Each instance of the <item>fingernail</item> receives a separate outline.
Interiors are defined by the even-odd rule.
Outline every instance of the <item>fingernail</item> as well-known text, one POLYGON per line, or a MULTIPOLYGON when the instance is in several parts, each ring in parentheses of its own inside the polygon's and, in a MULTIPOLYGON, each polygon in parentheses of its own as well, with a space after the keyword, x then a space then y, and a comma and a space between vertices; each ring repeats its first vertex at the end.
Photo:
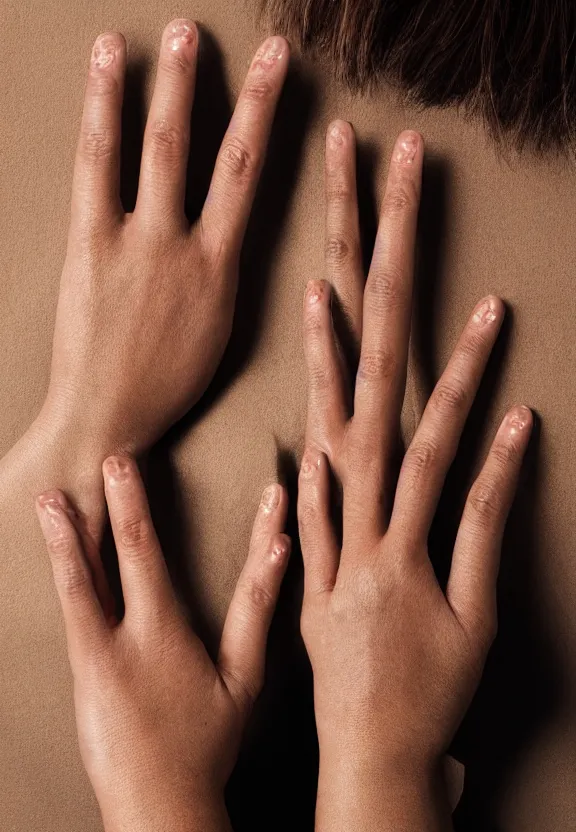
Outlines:
POLYGON ((38 513, 38 517, 43 535, 47 541, 52 540, 61 530, 63 521, 64 509, 60 501, 54 496, 47 495, 42 495, 37 499, 38 513))
POLYGON ((308 449, 304 454, 301 466, 301 472, 304 477, 311 477, 319 469, 321 462, 321 455, 316 451, 308 449))
POLYGON ((59 510, 66 510, 67 506, 66 500, 60 492, 54 491, 45 492, 37 497, 37 503, 42 509, 46 509, 54 511, 59 510))
POLYGON ((166 47, 172 51, 176 52, 191 45, 196 43, 197 39, 197 28, 192 22, 185 20, 176 20, 169 26, 166 41, 166 47))
POLYGON ((488 324, 494 322, 498 316, 495 302, 491 297, 483 301, 478 307, 473 316, 474 323, 488 324))
POLYGON ((420 135, 414 132, 404 132, 398 139, 395 146, 394 159, 397 163, 406 164, 412 164, 417 154, 421 138, 420 135))
POLYGON ((256 56, 255 63, 264 65, 270 67, 282 59, 285 53, 286 47, 286 43, 284 39, 279 37, 271 37, 261 47, 256 56))
POLYGON ((110 483, 113 484, 123 481, 125 479, 130 467, 128 461, 118 456, 111 456, 106 459, 104 463, 104 471, 110 483))
POLYGON ((532 411, 527 407, 522 405, 515 408, 508 415, 506 420, 508 425, 510 435, 516 435, 524 431, 532 422, 532 411))
POLYGON ((106 68, 112 64, 116 57, 117 45, 117 40, 109 35, 101 35, 96 41, 93 47, 92 54, 92 64, 94 68, 101 69, 106 68))
POLYGON ((311 305, 318 303, 323 297, 327 289, 327 285, 324 281, 316 280, 312 280, 308 282, 306 290, 306 296, 307 302, 311 305))
POLYGON ((280 501, 280 488, 276 485, 271 485, 266 488, 263 493, 261 499, 261 506, 264 512, 268 514, 275 510, 278 506, 280 501))
POLYGON ((337 148, 341 147, 344 143, 345 139, 345 133, 340 122, 333 122, 328 131, 329 145, 333 148, 337 148))

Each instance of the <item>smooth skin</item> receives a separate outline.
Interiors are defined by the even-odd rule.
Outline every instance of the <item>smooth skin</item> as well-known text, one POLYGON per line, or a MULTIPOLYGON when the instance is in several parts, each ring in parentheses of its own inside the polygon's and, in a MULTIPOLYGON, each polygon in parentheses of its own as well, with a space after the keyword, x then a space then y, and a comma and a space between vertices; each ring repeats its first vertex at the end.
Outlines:
POLYGON ((496 585, 502 537, 533 423, 529 408, 515 407, 506 414, 483 467, 468 496, 454 550, 446 593, 440 588, 428 555, 427 539, 444 482, 505 313, 503 301, 490 295, 476 306, 429 401, 397 476, 396 459, 409 344, 415 240, 424 148, 421 136, 409 130, 401 134, 394 145, 371 266, 366 282, 362 271, 355 175, 355 141, 351 126, 337 121, 328 130, 326 150, 327 212, 327 280, 309 282, 304 303, 304 335, 309 387, 306 446, 299 477, 298 516, 305 571, 302 631, 314 672, 315 708, 320 747, 320 766, 316 832, 450 830, 450 809, 439 774, 441 761, 475 693, 496 628, 496 585), (337 296, 360 348, 360 360, 352 391, 349 386, 331 313, 332 293, 337 296), (343 542, 336 535, 331 518, 332 475, 342 490, 343 542))
MULTIPOLYGON (((16 632, 24 669, 2 682, 4 707, 14 721, 22 720, 18 741, 35 742, 19 696, 38 657, 32 642, 21 637, 42 614, 44 599, 33 588, 47 578, 38 559, 39 529, 33 508, 35 495, 56 489, 61 496, 44 506, 58 535, 50 544, 58 587, 65 609, 84 757, 106 814, 107 832, 166 830, 171 804, 175 810, 173 830, 228 828, 219 793, 234 758, 249 699, 259 690, 264 630, 285 559, 286 540, 268 548, 283 522, 284 496, 264 522, 264 538, 256 540, 248 571, 235 599, 218 669, 213 667, 175 609, 135 472, 108 492, 112 518, 123 531, 117 537, 128 606, 127 618, 119 625, 100 559, 100 544, 107 515, 101 465, 108 456, 140 456, 200 398, 212 378, 227 343, 233 319, 241 247, 289 61, 289 44, 281 37, 266 39, 253 59, 216 163, 209 193, 199 220, 191 227, 184 214, 184 195, 198 49, 198 31, 192 20, 172 20, 162 35, 156 82, 146 128, 135 212, 126 215, 120 201, 121 110, 126 69, 126 43, 119 33, 105 33, 96 40, 91 57, 73 181, 71 224, 57 310, 50 382, 45 403, 26 434, 0 463, 0 585, 6 635, 16 632), (73 506, 74 543, 63 532, 69 507, 73 506), (235 665, 253 662, 247 675, 235 665), (188 790, 186 808, 177 801, 188 790), (134 763, 129 773, 118 761, 134 763), (115 502, 123 489, 126 505, 115 502)), ((12 731, 0 755, 11 766, 20 752, 12 731)), ((43 764, 53 761, 45 740, 37 755, 43 764)))
POLYGON ((108 621, 96 591, 73 507, 61 491, 46 492, 37 499, 36 508, 47 546, 65 624, 69 657, 74 679, 74 697, 81 754, 100 807, 106 832, 218 832, 231 829, 224 803, 224 788, 235 763, 245 723, 263 684, 267 635, 290 552, 290 539, 282 534, 287 512, 287 494, 278 484, 265 489, 253 529, 249 556, 234 593, 224 627, 217 661, 214 665, 180 609, 154 529, 142 481, 135 461, 127 457, 115 456, 104 461, 103 470, 106 498, 118 555, 126 612, 120 624, 108 621))
POLYGON ((119 33, 102 34, 96 41, 91 58, 73 180, 71 223, 57 309, 50 381, 45 403, 29 431, 0 464, 0 495, 8 498, 21 483, 32 494, 56 484, 72 497, 78 512, 87 553, 96 576, 99 595, 110 615, 113 609, 98 551, 106 511, 99 466, 109 453, 143 454, 199 400, 212 378, 228 342, 234 314, 240 252, 289 59, 289 44, 281 37, 265 40, 253 59, 218 157, 209 191, 200 219, 190 227, 183 210, 198 48, 198 29, 191 20, 172 20, 163 33, 155 87, 145 131, 140 180, 135 211, 126 215, 120 201, 121 112, 126 65, 126 42, 119 33))

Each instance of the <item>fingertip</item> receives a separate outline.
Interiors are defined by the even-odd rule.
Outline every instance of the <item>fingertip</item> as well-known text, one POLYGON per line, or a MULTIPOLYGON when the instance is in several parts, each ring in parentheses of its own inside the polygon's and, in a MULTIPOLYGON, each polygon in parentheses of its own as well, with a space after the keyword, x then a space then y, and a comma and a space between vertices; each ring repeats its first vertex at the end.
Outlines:
POLYGON ((501 324, 505 316, 506 308, 504 303, 501 298, 495 295, 489 295, 481 300, 475 307, 472 317, 473 323, 488 325, 494 323, 501 324))
POLYGON ((393 152, 393 161, 400 165, 412 165, 423 155, 424 141, 423 137, 418 131, 412 130, 404 130, 399 135, 396 140, 393 152))
POLYGON ((107 70, 111 70, 125 59, 127 50, 127 45, 124 37, 120 32, 112 31, 102 33, 97 37, 93 45, 91 55, 91 68, 97 71, 107 70))
POLYGON ((191 53, 195 51, 198 45, 199 39, 199 31, 197 25, 193 20, 186 18, 175 18, 165 28, 163 33, 162 40, 164 47, 173 53, 191 53))
POLYGON ((310 279, 306 286, 304 299, 306 307, 313 307, 322 302, 326 302, 329 300, 331 293, 331 286, 329 282, 323 279, 310 279))
POLYGON ((331 122, 327 128, 326 139, 327 149, 336 151, 343 147, 348 143, 354 141, 355 135, 352 125, 348 122, 341 119, 336 119, 331 122))
POLYGON ((56 489, 43 492, 36 497, 36 504, 39 510, 43 510, 51 508, 55 510, 67 510, 69 506, 67 499, 63 492, 57 489, 56 489))
POLYGON ((286 62, 290 55, 290 45, 288 41, 284 36, 274 35, 265 40, 259 48, 254 58, 253 66, 264 69, 270 69, 280 63, 286 62))
POLYGON ((110 456, 105 459, 102 465, 102 470, 105 481, 107 485, 115 486, 125 483, 133 475, 135 468, 135 461, 130 457, 119 454, 110 456))
POLYGON ((510 409, 506 415, 503 422, 503 429, 506 430, 510 437, 523 437, 528 438, 532 430, 534 422, 534 417, 531 409, 524 405, 517 405, 510 409))
POLYGON ((300 470, 300 474, 303 479, 308 480, 312 479, 322 468, 325 456, 321 451, 313 446, 308 446, 303 455, 300 470))

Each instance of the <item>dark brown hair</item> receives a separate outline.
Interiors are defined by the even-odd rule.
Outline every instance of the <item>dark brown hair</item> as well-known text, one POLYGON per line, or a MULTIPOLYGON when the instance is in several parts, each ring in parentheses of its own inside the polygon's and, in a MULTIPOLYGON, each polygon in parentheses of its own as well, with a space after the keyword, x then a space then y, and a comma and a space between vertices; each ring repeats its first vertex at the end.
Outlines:
POLYGON ((402 87, 414 102, 426 106, 462 105, 468 113, 481 116, 495 136, 503 140, 511 139, 519 148, 528 145, 539 151, 574 145, 576 118, 576 0, 259 0, 274 28, 300 43, 304 49, 324 53, 334 62, 339 76, 355 90, 365 90, 380 77, 402 87))

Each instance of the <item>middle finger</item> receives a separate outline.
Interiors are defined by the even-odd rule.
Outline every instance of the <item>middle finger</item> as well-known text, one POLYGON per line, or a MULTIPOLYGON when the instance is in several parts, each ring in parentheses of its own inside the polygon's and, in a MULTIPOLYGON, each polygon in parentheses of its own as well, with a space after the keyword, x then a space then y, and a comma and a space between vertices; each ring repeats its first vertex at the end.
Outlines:
POLYGON ((136 212, 141 213, 155 225, 161 222, 177 220, 184 224, 184 204, 190 135, 190 121, 195 87, 198 35, 197 27, 192 21, 178 19, 171 22, 164 31, 160 53, 155 87, 145 132, 141 171, 136 212))

